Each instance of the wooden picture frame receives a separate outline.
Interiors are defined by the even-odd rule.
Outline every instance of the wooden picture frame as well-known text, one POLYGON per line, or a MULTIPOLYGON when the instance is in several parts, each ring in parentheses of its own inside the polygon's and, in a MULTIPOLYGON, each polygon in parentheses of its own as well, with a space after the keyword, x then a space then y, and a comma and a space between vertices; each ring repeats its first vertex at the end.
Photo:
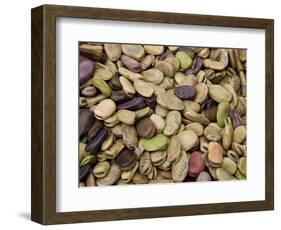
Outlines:
POLYGON ((247 18, 201 15, 155 12, 109 9, 50 5, 45 5, 32 9, 32 130, 32 191, 31 220, 43 224, 57 224, 83 222, 165 217, 193 215, 238 212, 266 210, 272 210, 274 206, 274 71, 274 21, 270 19, 247 18), (95 211, 63 212, 56 212, 56 21, 57 17, 83 18, 88 19, 119 20, 134 22, 165 23, 227 27, 249 28, 264 29, 266 36, 265 64, 266 68, 266 97, 265 101, 266 107, 265 121, 266 125, 266 137, 265 184, 265 200, 258 201, 190 205, 109 210, 95 211))

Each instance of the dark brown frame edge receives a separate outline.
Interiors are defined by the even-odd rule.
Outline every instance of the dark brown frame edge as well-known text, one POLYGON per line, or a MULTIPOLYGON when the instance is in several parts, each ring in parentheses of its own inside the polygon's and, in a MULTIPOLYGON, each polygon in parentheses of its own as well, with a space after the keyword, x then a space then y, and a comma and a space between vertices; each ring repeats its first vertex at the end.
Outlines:
POLYGON ((32 9, 32 112, 32 160, 31 211, 31 220, 43 224, 53 224, 100 221, 179 216, 253 211, 270 210, 274 209, 274 72, 274 21, 269 19, 248 18, 202 15, 171 13, 123 10, 98 8, 49 5, 44 5, 32 9), (266 33, 266 103, 266 159, 265 163, 266 171, 265 191, 266 199, 262 201, 257 201, 226 203, 192 205, 125 209, 97 211, 88 211, 56 213, 56 207, 56 17, 65 17, 112 20, 117 20, 137 22, 166 23, 213 26, 265 29, 266 33))

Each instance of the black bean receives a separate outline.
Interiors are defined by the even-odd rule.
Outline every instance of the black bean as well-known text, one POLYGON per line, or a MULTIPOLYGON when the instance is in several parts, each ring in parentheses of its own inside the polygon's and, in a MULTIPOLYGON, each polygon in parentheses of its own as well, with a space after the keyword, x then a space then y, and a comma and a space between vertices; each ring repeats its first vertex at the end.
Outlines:
POLYGON ((148 98, 144 98, 145 104, 151 108, 151 109, 155 109, 155 108, 157 105, 156 97, 154 96, 148 98))

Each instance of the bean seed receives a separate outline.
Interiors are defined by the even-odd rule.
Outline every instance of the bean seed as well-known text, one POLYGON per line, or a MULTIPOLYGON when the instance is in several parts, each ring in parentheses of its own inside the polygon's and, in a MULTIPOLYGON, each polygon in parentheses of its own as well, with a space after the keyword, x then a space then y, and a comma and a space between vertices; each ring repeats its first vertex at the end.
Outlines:
POLYGON ((160 93, 157 97, 157 102, 162 106, 170 110, 183 110, 184 106, 182 101, 174 95, 172 94, 164 93, 160 93))
POLYGON ((133 169, 136 163, 136 158, 137 158, 136 154, 132 151, 126 148, 124 148, 118 155, 115 160, 116 164, 120 166, 120 168, 124 171, 128 171, 133 169))
POLYGON ((175 88, 174 92, 177 97, 181 99, 193 99, 196 93, 195 88, 191 86, 180 86, 175 88))
POLYGON ((81 139, 89 130, 93 124, 95 119, 92 113, 88 110, 80 110, 79 113, 79 135, 81 139))
POLYGON ((181 69, 185 70, 185 69, 189 68, 192 64, 192 60, 188 55, 187 53, 182 51, 178 51, 176 54, 176 57, 177 59, 180 63, 181 69))
POLYGON ((197 151, 196 151, 192 153, 190 158, 189 159, 189 176, 193 177, 197 177, 200 173, 204 171, 205 167, 205 164, 203 159, 202 158, 202 153, 197 151))
POLYGON ((104 96, 109 97, 111 96, 112 91, 108 84, 103 80, 98 78, 94 78, 96 79, 92 79, 92 82, 93 86, 94 86, 100 90, 104 96))
POLYGON ((106 138, 107 134, 107 130, 104 128, 102 128, 92 140, 91 143, 90 141, 86 147, 86 151, 90 152, 92 154, 97 154, 102 144, 106 138))
POLYGON ((131 100, 124 103, 120 104, 117 106, 118 110, 123 109, 133 110, 137 110, 145 107, 146 105, 143 98, 139 97, 135 98, 131 100))
POLYGON ((167 146, 168 142, 168 138, 165 135, 161 134, 157 134, 157 135, 149 139, 140 138, 139 144, 143 146, 143 148, 147 151, 153 151, 164 150, 167 146))
POLYGON ((144 81, 139 79, 136 79, 134 82, 134 87, 137 92, 141 95, 145 97, 150 97, 152 96, 154 91, 152 87, 144 81))
POLYGON ((117 118, 122 122, 129 125, 133 125, 135 122, 136 116, 135 112, 129 111, 131 110, 127 110, 123 109, 125 110, 119 110, 117 113, 117 118))
POLYGON ((80 56, 80 60, 79 69, 80 73, 79 74, 79 81, 80 85, 81 85, 87 82, 91 78, 94 71, 95 71, 96 65, 93 61, 86 58, 82 56, 80 56))
POLYGON ((115 112, 116 108, 116 106, 114 102, 110 99, 106 99, 99 103, 95 109, 95 114, 96 118, 100 120, 104 120, 109 117, 115 112))
POLYGON ((156 131, 156 128, 153 122, 148 118, 144 118, 144 119, 139 120, 136 125, 136 129, 139 136, 145 138, 149 138, 153 137, 156 131))
POLYGON ((195 147, 199 142, 199 141, 198 137, 194 131, 190 130, 185 130, 181 132, 176 136, 181 144, 183 150, 187 151, 195 147))
POLYGON ((141 67, 140 63, 136 61, 136 60, 125 55, 122 55, 121 58, 122 63, 130 70, 134 72, 140 72, 142 70, 141 67))
POLYGON ((210 164, 214 167, 216 167, 220 166, 223 160, 223 150, 221 146, 216 142, 210 142, 208 146, 208 157, 210 164))

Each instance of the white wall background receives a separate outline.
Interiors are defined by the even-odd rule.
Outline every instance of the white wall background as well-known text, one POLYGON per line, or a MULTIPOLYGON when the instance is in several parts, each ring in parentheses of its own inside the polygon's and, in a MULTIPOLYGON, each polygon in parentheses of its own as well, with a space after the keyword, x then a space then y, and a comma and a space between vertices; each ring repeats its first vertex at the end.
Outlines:
POLYGON ((106 229, 145 229, 150 228, 173 229, 177 228, 198 229, 235 229, 239 228, 246 229, 252 229, 262 227, 269 227, 275 230, 280 225, 281 203, 280 195, 281 189, 280 177, 281 173, 280 164, 281 160, 280 153, 281 148, 280 141, 280 131, 281 125, 278 119, 281 115, 280 102, 281 90, 277 87, 281 85, 281 69, 280 65, 281 55, 280 43, 281 37, 281 22, 280 7, 277 0, 255 1, 235 0, 231 1, 219 0, 204 1, 184 0, 142 0, 138 1, 122 0, 108 0, 104 1, 92 0, 69 1, 65 0, 36 0, 30 1, 10 0, 1 2, 0 13, 1 20, 0 47, 0 76, 1 80, 0 87, 1 100, 0 125, 1 136, 0 149, 0 229, 43 229, 43 227, 30 221, 30 89, 30 9, 41 4, 59 4, 114 8, 134 9, 139 10, 170 11, 174 12, 255 17, 275 18, 275 123, 275 211, 201 216, 121 221, 108 222, 53 226, 47 228, 52 229, 95 229, 99 228, 106 229))

